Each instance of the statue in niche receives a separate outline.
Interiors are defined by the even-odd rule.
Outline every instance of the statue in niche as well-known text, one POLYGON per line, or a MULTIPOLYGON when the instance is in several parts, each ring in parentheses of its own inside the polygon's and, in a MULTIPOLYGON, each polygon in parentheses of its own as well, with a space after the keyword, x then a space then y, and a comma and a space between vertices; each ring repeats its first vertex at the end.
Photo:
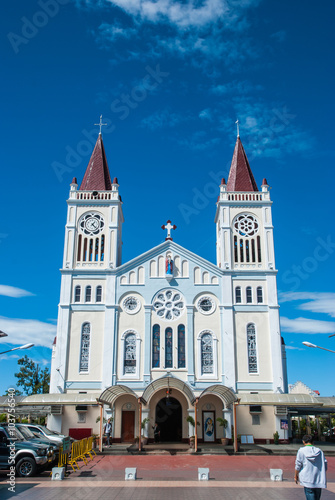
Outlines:
POLYGON ((170 255, 166 259, 166 274, 172 276, 173 274, 173 261, 170 255))

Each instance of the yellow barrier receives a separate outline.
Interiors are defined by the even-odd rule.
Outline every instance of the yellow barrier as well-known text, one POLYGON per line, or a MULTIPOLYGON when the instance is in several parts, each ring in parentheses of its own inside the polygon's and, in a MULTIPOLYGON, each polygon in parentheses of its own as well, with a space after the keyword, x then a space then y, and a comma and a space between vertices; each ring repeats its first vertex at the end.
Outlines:
POLYGON ((68 460, 68 464, 74 469, 74 464, 79 468, 78 461, 82 460, 86 466, 87 464, 87 454, 92 460, 93 458, 92 453, 96 454, 93 448, 93 435, 92 437, 81 439, 83 440, 73 442, 72 447, 70 460, 68 460))

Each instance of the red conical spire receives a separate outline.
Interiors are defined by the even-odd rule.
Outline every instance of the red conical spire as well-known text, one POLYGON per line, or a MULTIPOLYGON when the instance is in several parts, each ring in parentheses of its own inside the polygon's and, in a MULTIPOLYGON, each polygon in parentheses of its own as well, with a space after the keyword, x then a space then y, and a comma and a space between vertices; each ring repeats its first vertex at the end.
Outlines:
POLYGON ((227 191, 240 191, 244 192, 253 191, 258 191, 257 185, 253 176, 248 160, 239 136, 238 135, 235 147, 228 179, 227 186, 227 191))
POLYGON ((101 134, 99 134, 97 141, 89 162, 82 182, 79 190, 89 190, 104 191, 112 189, 112 185, 105 152, 101 134))

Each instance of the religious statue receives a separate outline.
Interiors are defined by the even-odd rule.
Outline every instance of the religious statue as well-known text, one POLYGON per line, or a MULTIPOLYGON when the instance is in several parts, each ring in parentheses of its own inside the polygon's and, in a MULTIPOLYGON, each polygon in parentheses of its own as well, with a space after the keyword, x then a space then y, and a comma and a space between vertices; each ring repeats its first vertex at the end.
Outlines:
POLYGON ((173 275, 173 261, 171 257, 172 256, 168 256, 166 260, 166 274, 169 275, 173 275))

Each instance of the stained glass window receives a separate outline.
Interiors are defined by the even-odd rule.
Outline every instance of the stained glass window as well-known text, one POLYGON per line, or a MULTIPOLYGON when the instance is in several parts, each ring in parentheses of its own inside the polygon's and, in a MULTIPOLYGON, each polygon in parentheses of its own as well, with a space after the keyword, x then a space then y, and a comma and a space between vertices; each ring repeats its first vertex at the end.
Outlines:
POLYGON ((155 368, 159 368, 160 364, 160 326, 156 324, 156 325, 153 326, 153 342, 152 363, 152 367, 155 368))
POLYGON ((165 368, 172 368, 173 364, 173 360, 172 339, 172 328, 168 327, 165 331, 165 368))
POLYGON ((201 370, 202 374, 213 374, 213 339, 211 333, 204 333, 201 338, 201 370))
POLYGON ((84 323, 82 327, 81 343, 80 360, 80 364, 79 371, 82 372, 88 372, 89 359, 90 343, 90 323, 84 323))
POLYGON ((183 325, 179 325, 178 328, 178 368, 185 368, 186 364, 185 353, 185 326, 183 325))
POLYGON ((124 345, 125 345, 124 350, 125 350, 124 355, 124 374, 132 374, 136 373, 136 336, 134 333, 130 333, 126 335, 124 345))
POLYGON ((249 373, 258 373, 257 358, 256 333, 254 324, 249 324, 247 327, 247 333, 248 355, 248 365, 249 373))

